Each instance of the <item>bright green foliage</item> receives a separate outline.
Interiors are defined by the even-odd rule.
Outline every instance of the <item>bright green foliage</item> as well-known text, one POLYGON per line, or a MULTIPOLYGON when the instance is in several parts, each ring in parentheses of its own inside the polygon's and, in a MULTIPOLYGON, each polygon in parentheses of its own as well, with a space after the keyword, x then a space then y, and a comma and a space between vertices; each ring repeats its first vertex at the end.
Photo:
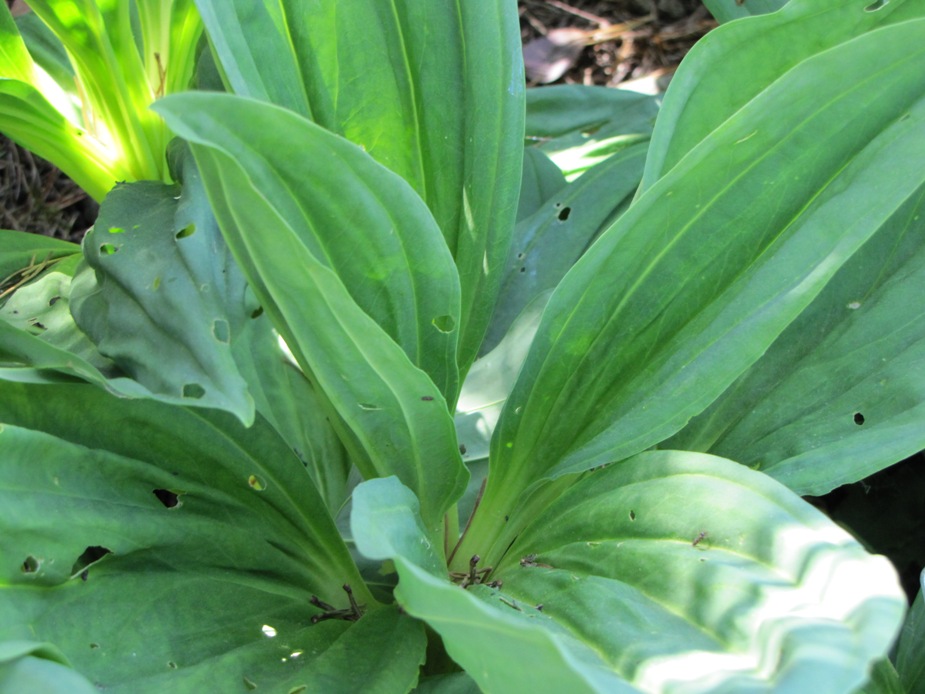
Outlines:
POLYGON ((59 166, 97 200, 101 200, 117 181, 168 180, 164 155, 170 135, 148 107, 159 96, 188 88, 191 79, 202 25, 192 0, 32 0, 29 5, 46 26, 24 21, 22 37, 6 5, 0 9, 0 128, 7 136, 59 166))
MULTIPOLYGON (((921 295, 925 137, 925 1, 794 0, 778 12, 726 23, 692 51, 663 99, 578 87, 523 90, 514 1, 306 0, 139 3, 123 3, 36 2, 52 32, 23 21, 31 58, 5 10, 0 10, 0 127, 12 103, 52 135, 26 144, 92 173, 79 181, 100 197, 113 186, 111 165, 50 105, 36 65, 59 81, 93 68, 125 86, 109 91, 102 76, 83 104, 113 116, 137 160, 157 163, 110 191, 82 247, 0 231, 0 691, 329 692, 914 692, 922 689, 922 595, 909 613, 892 567, 802 499, 876 472, 925 447, 921 295), (226 92, 173 94, 144 111, 153 97, 186 88, 200 20, 210 42, 200 68, 221 76, 226 92), (181 67, 162 76, 140 46, 172 46, 181 67), (167 174, 166 134, 177 135, 167 174)), ((750 1, 748 11, 716 2, 721 19, 773 9, 750 1)))

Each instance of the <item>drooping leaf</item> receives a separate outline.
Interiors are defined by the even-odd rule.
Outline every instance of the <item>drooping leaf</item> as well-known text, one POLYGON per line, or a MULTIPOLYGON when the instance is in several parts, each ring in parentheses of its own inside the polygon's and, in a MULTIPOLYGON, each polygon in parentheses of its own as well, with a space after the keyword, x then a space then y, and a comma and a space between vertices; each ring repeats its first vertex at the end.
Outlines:
POLYGON ((321 126, 364 147, 377 160, 407 180, 429 206, 458 265, 462 293, 459 362, 463 372, 475 357, 500 285, 500 270, 507 256, 521 173, 523 120, 523 69, 515 4, 493 0, 459 0, 449 5, 404 0, 386 4, 373 0, 287 0, 256 10, 248 0, 197 0, 218 58, 233 91, 271 100, 311 117, 321 126))
MULTIPOLYGON (((925 599, 920 588, 900 635, 896 657, 896 668, 903 686, 908 694, 920 694, 925 691, 925 599)), ((920 584, 925 587, 925 571, 920 575, 920 584)))
POLYGON ((158 106, 173 128, 191 141, 216 215, 227 240, 259 300, 319 394, 323 394, 338 417, 335 427, 364 476, 396 475, 424 496, 423 515, 436 537, 442 516, 465 488, 467 473, 461 462, 444 392, 454 391, 452 350, 458 330, 452 266, 428 212, 404 183, 351 144, 280 108, 234 96, 197 94, 171 97, 158 106), (314 173, 291 157, 293 146, 327 163, 314 173), (241 141, 243 114, 257 114, 251 144, 241 141), (370 315, 382 318, 382 327, 370 315), (440 382, 440 390, 428 372, 440 382))
MULTIPOLYGON (((700 142, 757 97, 783 74, 813 56, 840 45, 882 26, 925 16, 925 8, 919 0, 847 0, 792 0, 779 12, 720 27, 694 46, 673 78, 665 98, 653 136, 640 191, 647 190, 700 142)), ((761 14, 773 5, 781 5, 780 0, 749 0, 733 10, 739 14, 761 14)), ((735 0, 712 0, 711 7, 732 5, 735 0)))
MULTIPOLYGON (((531 483, 628 457, 672 435, 722 393, 807 306, 839 268, 920 188, 923 178, 917 157, 925 154, 925 105, 919 55, 911 55, 909 46, 925 46, 925 21, 916 20, 886 27, 807 60, 781 78, 707 138, 641 197, 573 268, 553 294, 523 369, 493 438, 493 469, 483 502, 494 510, 480 522, 495 525, 531 483), (863 56, 864 69, 846 71, 863 56)), ((481 539, 495 531, 484 526, 472 536, 481 539)))
MULTIPOLYGON (((343 609, 349 604, 341 585, 349 584, 357 601, 372 614, 377 610, 304 466, 263 419, 247 430, 229 415, 178 408, 151 401, 120 401, 89 385, 40 386, 0 383, 0 438, 4 452, 0 497, 0 581, 5 600, 0 601, 0 640, 37 637, 56 644, 80 672, 97 682, 131 691, 161 691, 212 678, 222 690, 242 685, 242 678, 285 684, 313 669, 312 661, 353 631, 342 621, 327 621, 315 627, 309 626, 320 610, 311 604, 311 594, 343 609)), ((393 664, 411 684, 420 661, 424 639, 409 635, 409 653, 393 664)), ((392 627, 407 633, 409 626, 392 615, 392 627)))
POLYGON ((98 220, 85 237, 83 245, 87 266, 75 276, 70 293, 70 307, 78 325, 107 357, 140 384, 169 402, 224 409, 235 414, 244 424, 253 421, 254 403, 232 357, 231 343, 256 306, 248 306, 245 283, 226 246, 200 186, 191 181, 185 189, 154 182, 139 182, 114 188, 102 206, 98 220))
POLYGON ((925 356, 925 318, 909 308, 917 303, 925 277, 925 188, 921 188, 902 206, 835 276, 822 293, 761 358, 710 407, 662 447, 708 451, 763 470, 802 495, 822 495, 836 487, 862 479, 925 448, 925 436, 921 424, 925 409, 925 374, 920 366, 925 356))

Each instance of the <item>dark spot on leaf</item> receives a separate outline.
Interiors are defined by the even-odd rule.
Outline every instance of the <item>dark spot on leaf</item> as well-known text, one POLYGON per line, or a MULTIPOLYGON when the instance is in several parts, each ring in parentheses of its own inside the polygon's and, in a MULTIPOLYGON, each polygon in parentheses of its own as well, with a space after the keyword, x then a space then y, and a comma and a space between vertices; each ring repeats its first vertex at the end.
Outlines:
POLYGON ((90 646, 91 650, 95 650, 100 648, 100 645, 97 643, 90 643, 90 646))
POLYGON ((201 385, 194 383, 188 383, 183 386, 182 392, 183 398, 200 399, 204 396, 206 391, 201 385))
POLYGON ((859 412, 854 414, 853 419, 854 423, 859 426, 865 424, 865 416, 859 412))
POLYGON ((100 255, 112 255, 116 253, 120 248, 112 244, 106 243, 99 246, 100 255))
POLYGON ((251 314, 251 318, 255 319, 261 316, 264 312, 263 307, 258 307, 258 308, 254 310, 251 314))
POLYGON ((542 611, 544 607, 545 606, 541 603, 536 605, 536 609, 539 611, 542 611))
POLYGON ((90 546, 78 557, 71 570, 71 576, 81 575, 82 580, 86 580, 85 573, 87 569, 107 555, 111 553, 110 549, 100 546, 90 546))
POLYGON ((31 324, 32 326, 33 327, 41 331, 43 331, 47 329, 45 325, 37 320, 33 320, 31 324))
POLYGON ((80 573, 80 577, 83 582, 87 582, 89 575, 89 571, 90 570, 86 569, 80 573))
POLYGON ((170 669, 177 669, 178 665, 174 662, 172 661, 168 661, 167 666, 170 669))
POLYGON ((421 399, 423 401, 433 401, 435 397, 431 396, 422 396, 421 399))
POLYGON ((460 454, 465 455, 467 451, 467 447, 464 444, 460 444, 459 447, 460 454))
POLYGON ((632 510, 630 510, 629 514, 629 518, 631 521, 635 521, 636 517, 636 515, 634 511, 632 510))
POLYGON ((176 238, 179 239, 186 238, 192 235, 196 232, 195 224, 191 223, 178 232, 177 231, 176 238))
POLYGON ((453 331, 456 325, 455 319, 449 315, 437 316, 432 320, 432 324, 442 333, 449 333, 453 331))
POLYGON ((524 273, 526 272, 526 268, 525 267, 521 267, 519 271, 519 272, 524 273))
POLYGON ((178 507, 182 505, 179 499, 179 494, 173 492, 165 489, 156 489, 152 492, 157 498, 166 508, 171 509, 178 507))
POLYGON ((53 306, 59 301, 61 297, 59 296, 53 296, 49 301, 49 306, 53 306))
POLYGON ((509 516, 507 515, 504 516, 504 521, 507 522, 508 522, 509 518, 509 516))
POLYGON ((36 573, 41 563, 36 557, 30 555, 26 557, 21 567, 22 573, 36 573))
POLYGON ((212 333, 217 341, 227 344, 230 339, 230 330, 228 322, 222 319, 217 319, 213 321, 212 328, 212 333))
POLYGON ((525 253, 521 252, 516 255, 517 259, 520 260, 524 259, 525 255, 525 253))
POLYGON ((243 676, 243 681, 244 685, 247 690, 252 691, 257 689, 257 684, 251 680, 247 676, 243 676))
POLYGON ((565 221, 569 218, 571 211, 571 207, 565 207, 558 213, 558 221, 565 221))
POLYGON ((890 0, 875 0, 874 2, 864 8, 866 12, 872 12, 880 10, 888 4, 890 0))

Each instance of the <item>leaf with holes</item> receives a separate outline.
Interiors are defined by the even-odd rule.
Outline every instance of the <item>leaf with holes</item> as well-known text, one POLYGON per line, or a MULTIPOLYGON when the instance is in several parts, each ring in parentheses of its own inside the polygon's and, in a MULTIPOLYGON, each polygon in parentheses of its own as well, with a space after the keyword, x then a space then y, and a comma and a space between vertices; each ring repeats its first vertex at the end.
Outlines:
POLYGON ((118 691, 192 690, 207 681, 229 691, 247 679, 270 688, 307 681, 343 668, 353 649, 377 646, 368 671, 352 670, 411 686, 424 652, 420 626, 377 603, 367 589, 302 463, 261 419, 248 430, 230 416, 178 408, 151 401, 118 401, 91 385, 37 386, 0 383, 0 439, 4 452, 3 480, 0 484, 0 580, 5 598, 0 604, 0 641, 37 637, 59 645, 77 669, 96 682, 118 691), (313 603, 350 608, 345 583, 368 616, 356 630, 350 621, 326 620, 317 629, 309 626, 328 610, 313 603), (390 652, 385 643, 406 643, 401 654, 390 652))
POLYGON ((87 265, 75 275, 70 291, 70 306, 77 323, 104 355, 116 363, 126 374, 165 401, 228 410, 246 423, 254 419, 254 404, 233 359, 231 344, 258 307, 247 293, 245 281, 227 249, 192 167, 183 169, 188 178, 184 188, 145 181, 117 187, 105 200, 98 220, 83 242, 87 265))

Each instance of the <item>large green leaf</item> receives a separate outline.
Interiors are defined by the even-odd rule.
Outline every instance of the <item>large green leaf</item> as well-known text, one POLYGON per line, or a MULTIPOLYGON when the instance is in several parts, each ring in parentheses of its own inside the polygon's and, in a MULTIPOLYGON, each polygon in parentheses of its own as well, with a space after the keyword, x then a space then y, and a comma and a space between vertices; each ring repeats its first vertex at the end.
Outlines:
POLYGON ((906 602, 889 561, 868 555, 854 539, 779 483, 732 462, 700 454, 654 451, 585 476, 523 530, 503 555, 482 556, 477 567, 495 567, 481 582, 462 590, 441 576, 434 557, 417 539, 416 498, 392 478, 365 483, 355 490, 352 526, 359 550, 373 558, 393 560, 401 578, 394 594, 406 612, 424 620, 439 633, 448 652, 485 691, 636 691, 692 692, 793 691, 845 692, 865 684, 871 662, 884 657, 902 620, 906 602))
POLYGON ((35 386, 0 383, 0 438, 4 452, 0 488, 0 640, 38 638, 57 644, 76 668, 96 682, 130 691, 157 691, 212 681, 223 691, 241 686, 244 678, 270 688, 314 676, 314 660, 338 652, 328 673, 349 667, 350 649, 371 647, 384 658, 375 667, 412 685, 423 653, 421 630, 392 613, 380 616, 303 464, 261 419, 247 430, 229 415, 177 408, 152 401, 120 401, 89 385, 35 386), (309 627, 320 610, 311 604, 311 594, 343 609, 348 605, 345 582, 369 613, 354 627, 340 620, 309 627), (400 657, 375 645, 385 638, 407 639, 410 649, 400 657))
POLYGON ((743 0, 704 0, 704 3, 714 17, 721 22, 727 22, 732 20, 777 11, 786 4, 789 0, 748 0, 748 3, 743 0))
POLYGON ((175 130, 190 140, 223 233, 259 299, 314 386, 329 401, 339 419, 334 423, 359 469, 366 477, 396 474, 426 499, 423 513, 436 537, 444 513, 465 489, 467 474, 461 462, 445 393, 454 390, 452 349, 456 336, 455 273, 427 209, 401 179, 382 167, 353 145, 290 112, 271 105, 228 95, 192 94, 165 99, 158 107, 175 130), (240 136, 249 133, 254 150, 240 136), (307 158, 293 158, 293 151, 303 152, 307 158), (325 162, 313 170, 309 161, 325 162), (442 389, 415 362, 439 381, 442 389))
POLYGON ((921 425, 925 410, 925 373, 921 367, 925 354, 925 316, 909 308, 918 302, 925 277, 925 186, 903 205, 836 275, 823 292, 781 336, 760 360, 709 408, 662 447, 712 452, 764 471, 802 495, 822 495, 836 487, 862 479, 925 448, 925 433, 921 425))
MULTIPOLYGON (((653 136, 641 190, 647 190, 700 142, 770 86, 783 74, 813 56, 840 45, 879 27, 925 15, 925 4, 920 0, 791 0, 781 12, 719 27, 694 46, 673 78, 660 112, 653 136)), ((783 4, 776 0, 749 0, 733 9, 739 15, 760 14, 771 6, 783 4)), ((734 0, 713 0, 711 6, 732 5, 734 0)))
POLYGON ((458 0, 449 4, 401 0, 389 4, 373 0, 280 0, 255 10, 250 0, 197 0, 218 58, 233 91, 275 101, 313 118, 320 125, 362 146, 377 160, 406 179, 430 207, 459 268, 462 292, 459 363, 464 372, 476 355, 499 288, 517 204, 521 166, 524 89, 516 4, 499 0, 458 0))
POLYGON ((254 405, 232 356, 231 344, 257 305, 247 306, 246 285, 223 240, 199 182, 190 180, 185 189, 153 182, 140 182, 118 186, 107 196, 94 227, 85 236, 83 246, 87 266, 75 275, 70 294, 70 306, 76 322, 104 354, 135 380, 166 401, 224 409, 237 415, 245 424, 253 421, 254 405))
POLYGON ((554 292, 519 379, 506 406, 493 439, 493 468, 482 504, 489 507, 471 541, 487 541, 529 484, 627 457, 666 439, 718 397, 810 303, 835 273, 923 184, 919 156, 925 156, 925 85, 920 64, 925 53, 925 21, 915 20, 881 29, 811 58, 787 73, 702 142, 633 204, 581 259, 554 292))

